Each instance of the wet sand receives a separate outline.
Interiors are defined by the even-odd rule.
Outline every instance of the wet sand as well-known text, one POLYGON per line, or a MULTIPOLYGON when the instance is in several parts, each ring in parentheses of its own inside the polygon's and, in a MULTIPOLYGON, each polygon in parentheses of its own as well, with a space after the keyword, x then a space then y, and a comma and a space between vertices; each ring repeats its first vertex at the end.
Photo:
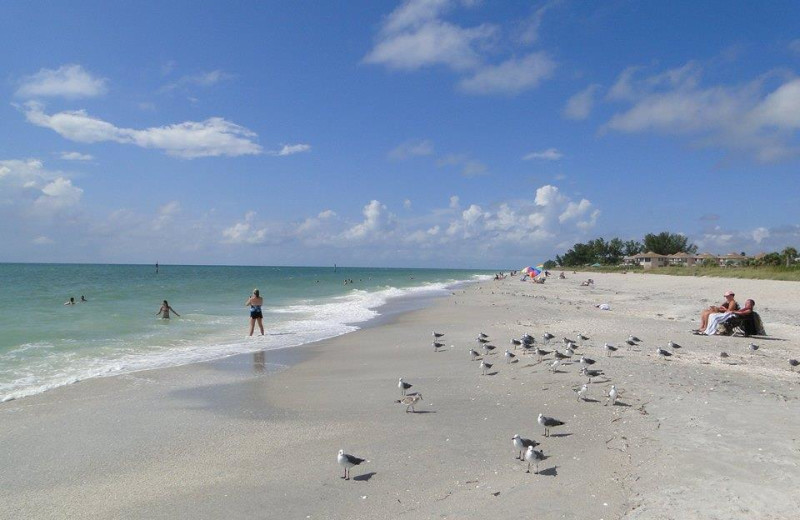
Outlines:
POLYGON ((604 518, 795 518, 800 506, 800 374, 790 371, 787 358, 800 356, 800 283, 615 274, 578 275, 536 286, 510 279, 467 287, 425 309, 402 314, 378 326, 305 347, 84 382, 0 406, 0 518, 604 518), (726 289, 735 289, 739 300, 754 297, 770 337, 756 340, 761 349, 751 354, 748 338, 691 336, 699 309, 720 299, 726 289), (585 381, 575 361, 552 373, 548 369, 552 354, 542 363, 517 351, 516 363, 506 364, 501 353, 526 331, 539 339, 546 329, 557 336, 547 351, 584 331, 590 337, 576 349, 594 359, 605 375, 590 383, 589 400, 579 402, 574 391, 585 381), (516 459, 510 438, 516 433, 540 442, 546 456, 537 476, 516 459), (498 348, 486 358, 494 365, 485 377, 467 354, 483 331, 498 348), (416 413, 404 413, 396 381, 401 375, 425 396, 416 413), (339 449, 369 460, 352 470, 353 480, 343 481, 335 456, 339 449), (566 421, 547 438, 535 420, 539 412, 566 421), (669 360, 659 360, 654 351, 672 340, 682 345, 669 360), (444 331, 445 350, 433 352, 431 330, 444 331), (611 383, 622 392, 616 406, 603 406, 611 383), (605 357, 602 346, 606 341, 621 347, 614 357, 605 357), (623 343, 630 333, 644 340, 633 348, 623 343), (597 281, 594 287, 578 286, 589 275, 597 281), (597 303, 610 303, 612 311, 596 310, 597 303))

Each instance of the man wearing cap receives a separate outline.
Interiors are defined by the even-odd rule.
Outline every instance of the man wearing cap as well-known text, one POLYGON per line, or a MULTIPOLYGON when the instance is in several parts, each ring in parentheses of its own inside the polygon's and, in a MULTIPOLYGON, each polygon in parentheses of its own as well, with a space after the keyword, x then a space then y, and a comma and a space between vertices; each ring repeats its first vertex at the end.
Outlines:
MULTIPOLYGON (((725 302, 718 306, 711 306, 703 311, 702 310, 700 327, 693 332, 700 334, 706 334, 709 329, 710 329, 709 320, 716 317, 716 324, 728 318, 721 318, 721 316, 740 308, 734 299, 735 293, 730 290, 724 293, 725 302)), ((717 329, 715 325, 714 330, 717 329)))

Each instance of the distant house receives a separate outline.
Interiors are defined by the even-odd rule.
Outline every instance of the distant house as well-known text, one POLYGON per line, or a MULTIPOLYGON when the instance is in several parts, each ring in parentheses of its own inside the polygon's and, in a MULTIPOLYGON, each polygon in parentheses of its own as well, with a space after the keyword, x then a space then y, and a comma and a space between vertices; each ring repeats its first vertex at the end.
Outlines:
POLYGON ((726 255, 719 257, 719 262, 720 266, 740 266, 746 263, 748 259, 748 257, 739 253, 732 252, 726 255))
POLYGON ((650 269, 656 267, 663 267, 669 265, 669 257, 666 255, 662 255, 651 251, 651 252, 637 254, 630 257, 625 257, 624 260, 626 262, 630 261, 634 264, 642 266, 645 269, 650 269))
POLYGON ((685 252, 679 252, 672 255, 667 256, 668 261, 668 265, 673 266, 678 266, 689 267, 694 265, 696 261, 696 256, 685 252))

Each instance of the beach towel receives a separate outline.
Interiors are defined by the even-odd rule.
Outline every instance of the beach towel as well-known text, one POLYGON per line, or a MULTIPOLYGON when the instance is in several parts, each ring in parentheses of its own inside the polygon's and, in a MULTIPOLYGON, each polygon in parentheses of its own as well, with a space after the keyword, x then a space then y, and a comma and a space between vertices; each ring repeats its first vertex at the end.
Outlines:
POLYGON ((732 312, 726 312, 724 313, 714 313, 709 316, 708 321, 708 325, 705 331, 705 335, 715 335, 717 332, 717 327, 722 323, 735 314, 732 312))

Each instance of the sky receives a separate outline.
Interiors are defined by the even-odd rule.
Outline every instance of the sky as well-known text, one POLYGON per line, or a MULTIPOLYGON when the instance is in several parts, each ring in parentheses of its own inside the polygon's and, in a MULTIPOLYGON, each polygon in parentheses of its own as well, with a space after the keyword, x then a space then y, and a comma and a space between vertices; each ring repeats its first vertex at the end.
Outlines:
POLYGON ((0 3, 0 196, 0 262, 52 262, 423 267, 516 268, 553 258, 574 244, 598 237, 641 240, 646 233, 666 231, 684 234, 703 251, 756 253, 800 246, 800 75, 800 3, 792 1, 626 1, 354 0, 346 2, 41 1, 9 0, 0 3))

